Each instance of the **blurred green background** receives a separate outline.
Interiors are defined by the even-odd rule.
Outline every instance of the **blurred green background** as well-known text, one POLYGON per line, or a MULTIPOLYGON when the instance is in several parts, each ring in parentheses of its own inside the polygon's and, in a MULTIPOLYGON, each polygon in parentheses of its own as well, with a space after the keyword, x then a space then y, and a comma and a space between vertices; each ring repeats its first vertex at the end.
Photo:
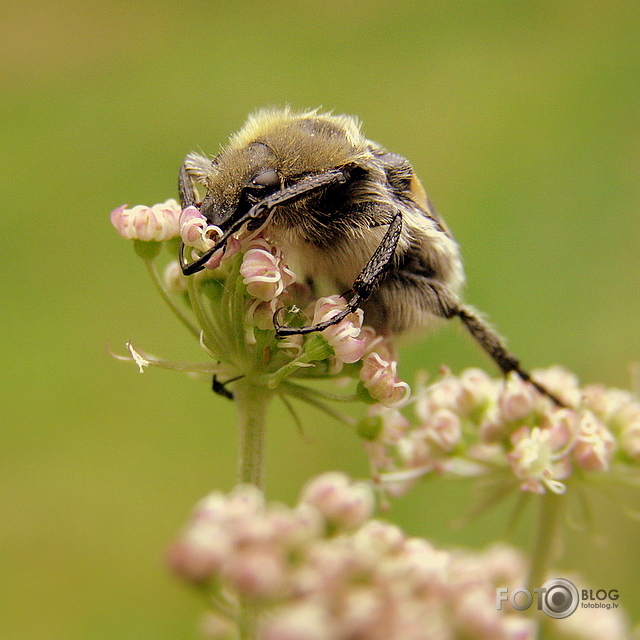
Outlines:
MULTIPOLYGON (((236 471, 233 406, 182 374, 153 370, 144 375, 107 355, 106 344, 121 352, 127 339, 158 356, 200 359, 199 349, 158 299, 131 247, 109 226, 108 213, 119 204, 152 204, 176 195, 177 169, 188 150, 215 153, 252 110, 265 105, 319 106, 360 116, 367 136, 408 157, 462 246, 468 276, 467 299, 488 314, 529 368, 562 363, 587 381, 629 388, 629 364, 640 361, 640 8, 636 0, 568 1, 225 2, 30 0, 0 9, 0 175, 5 224, 1 227, 3 381, 0 442, 0 637, 15 640, 193 638, 201 601, 166 574, 162 559, 165 547, 181 528, 193 504, 212 489, 232 487, 236 471)), ((273 406, 268 445, 268 491, 273 498, 293 502, 303 481, 322 470, 342 468, 357 476, 367 475, 366 461, 355 436, 320 414, 303 409, 304 439, 280 404, 273 406)), ((640 526, 605 497, 593 495, 594 529, 570 533, 561 567, 580 570, 596 588, 619 588, 621 604, 639 619, 640 526)), ((421 486, 395 504, 390 515, 410 533, 427 536, 441 544, 483 545, 501 534, 513 503, 502 506, 461 530, 451 531, 449 521, 465 513, 469 489, 438 482, 421 486)), ((418 368, 494 366, 454 324, 405 351, 400 372, 409 381, 418 368)), ((514 540, 526 546, 532 517, 526 514, 514 540)))

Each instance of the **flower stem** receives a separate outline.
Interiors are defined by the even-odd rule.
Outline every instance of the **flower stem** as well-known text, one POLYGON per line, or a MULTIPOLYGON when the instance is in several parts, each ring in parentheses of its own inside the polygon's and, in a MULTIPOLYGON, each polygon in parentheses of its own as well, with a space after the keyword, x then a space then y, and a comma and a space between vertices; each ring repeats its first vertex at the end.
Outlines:
MULTIPOLYGON (((268 405, 273 393, 264 386, 257 385, 248 375, 234 382, 233 394, 237 408, 239 436, 239 465, 238 474, 240 483, 250 483, 264 490, 264 452, 265 418, 268 405)), ((240 640, 255 640, 256 636, 257 612, 255 603, 241 597, 238 624, 240 640)))
POLYGON ((238 414, 239 442, 239 462, 238 477, 240 483, 250 483, 261 489, 264 488, 263 460, 266 411, 273 392, 263 386, 257 385, 248 375, 234 382, 233 392, 238 414))
MULTIPOLYGON (((529 589, 532 594, 534 589, 542 586, 546 577, 551 564, 556 558, 560 518, 563 504, 563 496, 548 491, 540 496, 537 529, 531 556, 531 567, 529 577, 529 589)), ((535 611, 534 606, 530 609, 535 611)))

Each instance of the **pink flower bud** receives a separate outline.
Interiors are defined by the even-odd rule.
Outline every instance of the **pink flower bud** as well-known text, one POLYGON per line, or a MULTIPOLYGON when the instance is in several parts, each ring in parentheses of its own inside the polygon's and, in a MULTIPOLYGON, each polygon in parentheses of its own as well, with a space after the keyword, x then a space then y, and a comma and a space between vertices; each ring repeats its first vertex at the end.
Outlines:
POLYGON ((206 523, 218 526, 223 522, 227 498, 220 492, 215 491, 204 498, 195 506, 192 517, 193 523, 206 523))
POLYGON ((274 538, 289 547, 295 547, 309 541, 320 537, 324 534, 325 522, 320 510, 309 504, 301 503, 293 510, 284 507, 272 506, 267 516, 274 529, 274 538))
POLYGON ((509 434, 510 430, 504 421, 498 407, 494 404, 485 415, 484 419, 480 422, 478 430, 480 441, 485 444, 493 444, 499 442, 509 434))
POLYGON ((577 416, 575 411, 570 409, 560 408, 554 406, 545 412, 541 422, 541 426, 549 431, 549 442, 552 449, 556 451, 569 446, 576 430, 577 416))
POLYGON ((478 408, 482 408, 492 403, 496 395, 496 381, 491 378, 486 372, 480 369, 471 368, 464 370, 460 376, 461 387, 459 401, 460 406, 466 413, 474 411, 478 408))
POLYGON ((432 591, 445 583, 451 559, 449 552, 437 550, 427 541, 419 538, 411 538, 406 540, 401 553, 387 558, 378 568, 378 572, 383 579, 405 589, 407 594, 425 589, 432 591))
POLYGON ((422 421, 427 421, 432 413, 443 408, 450 409, 454 411, 458 410, 463 391, 463 388, 458 378, 447 372, 443 377, 424 390, 418 395, 416 403, 416 413, 422 421))
MULTIPOLYGON (((195 248, 199 251, 204 252, 208 250, 214 246, 216 241, 222 234, 222 230, 218 227, 210 224, 195 206, 190 206, 181 211, 179 218, 179 228, 181 238, 185 245, 195 248)), ((220 250, 220 259, 224 251, 220 250)))
POLYGON ((462 431, 460 418, 457 414, 447 409, 441 409, 434 413, 434 414, 425 426, 428 438, 444 451, 451 451, 457 445, 460 440, 462 431))
POLYGON ((233 523, 240 520, 264 515, 265 509, 265 501, 263 492, 252 484, 242 484, 235 487, 226 499, 224 506, 224 521, 233 523))
POLYGON ((112 223, 120 235, 127 239, 136 239, 144 241, 164 241, 179 235, 178 219, 180 212, 179 206, 175 200, 170 199, 163 203, 154 205, 150 207, 139 205, 127 210, 126 204, 113 210, 110 217, 112 223))
POLYGON ((227 558, 224 568, 224 575, 240 594, 244 596, 258 599, 273 598, 282 592, 286 583, 285 567, 282 560, 276 552, 261 548, 251 548, 243 550, 237 550, 227 558))
POLYGON ((385 604, 382 593, 371 587, 352 587, 341 600, 340 627, 343 638, 369 638, 377 636, 385 616, 385 604))
POLYGON ((232 547, 227 536, 219 528, 208 526, 193 526, 178 540, 169 548, 167 556, 169 566, 178 576, 192 583, 199 583, 206 582, 219 572, 232 547))
POLYGON ((375 351, 365 356, 360 373, 360 379, 372 397, 385 406, 395 408, 403 406, 409 398, 410 389, 408 384, 399 380, 396 374, 397 363, 383 360, 375 351))
POLYGON ((494 583, 515 584, 525 576, 528 568, 526 557, 522 553, 514 548, 502 543, 495 543, 483 552, 483 567, 488 579, 494 583))
POLYGON ((370 520, 363 525, 354 535, 354 544, 356 548, 381 557, 390 553, 396 553, 401 551, 403 547, 405 539, 405 535, 400 528, 394 525, 375 520, 370 520))
POLYGON ((433 445, 427 437, 428 433, 425 428, 412 430, 408 436, 398 441, 397 446, 399 456, 408 468, 419 468, 433 465, 435 457, 433 445))
POLYGON ((281 259, 265 248, 261 247, 253 247, 246 251, 240 271, 249 295, 263 301, 270 301, 278 297, 288 285, 295 281, 295 277, 291 271, 283 265, 281 259))
POLYGON ((521 615, 505 614, 495 609, 495 589, 484 588, 470 589, 455 597, 453 605, 453 625, 463 637, 472 637, 476 640, 535 640, 538 636, 538 625, 536 620, 521 615))
POLYGON ((560 366, 554 366, 544 370, 536 370, 532 371, 532 378, 541 384, 568 406, 578 406, 581 400, 582 393, 579 387, 579 382, 577 377, 572 373, 560 366))
POLYGON ((512 373, 506 379, 504 388, 498 398, 498 404, 504 420, 508 422, 514 422, 524 418, 534 411, 537 403, 537 398, 535 388, 531 385, 525 382, 518 376, 512 373))
MULTIPOLYGON (((359 338, 362 325, 363 313, 361 309, 357 309, 339 322, 323 330, 322 335, 332 348, 337 359, 344 363, 354 363, 361 359, 364 353, 365 345, 364 340, 359 338)), ((341 296, 335 295, 316 300, 313 316, 313 324, 320 324, 333 318, 345 308, 347 303, 341 296)))

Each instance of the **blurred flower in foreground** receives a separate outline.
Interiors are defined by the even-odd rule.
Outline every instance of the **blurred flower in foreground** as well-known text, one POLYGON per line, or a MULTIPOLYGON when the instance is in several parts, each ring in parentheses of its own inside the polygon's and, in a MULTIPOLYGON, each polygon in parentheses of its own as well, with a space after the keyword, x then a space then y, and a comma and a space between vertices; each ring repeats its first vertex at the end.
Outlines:
MULTIPOLYGON (((213 493, 197 505, 189 524, 167 553, 170 566, 178 576, 206 591, 212 607, 201 627, 208 638, 225 638, 235 620, 239 601, 252 601, 259 616, 257 637, 261 640, 421 640, 425 639, 524 640, 538 638, 539 624, 548 622, 511 609, 507 604, 501 611, 496 608, 496 587, 519 588, 526 583, 528 565, 521 553, 505 545, 495 545, 482 552, 440 550, 424 539, 408 537, 396 526, 371 518, 374 496, 372 489, 363 483, 354 483, 342 473, 330 472, 311 480, 302 491, 300 502, 294 509, 279 504, 267 505, 261 492, 251 486, 241 485, 229 494, 213 493)), ((581 625, 571 624, 572 638, 603 638, 621 640, 625 637, 626 623, 618 610, 604 613, 579 612, 574 614, 582 620, 581 625), (603 635, 595 636, 589 632, 591 618, 597 618, 603 635)), ((563 638, 561 624, 554 637, 563 638)))
POLYGON ((478 369, 465 370, 458 378, 445 370, 441 379, 428 386, 420 385, 413 399, 416 422, 399 433, 386 425, 397 420, 396 414, 370 411, 369 422, 375 415, 379 425, 378 429, 361 431, 367 441, 365 446, 381 482, 392 495, 403 494, 420 477, 430 473, 449 473, 461 475, 481 475, 511 473, 504 478, 526 492, 564 494, 570 481, 587 479, 597 472, 609 472, 622 466, 637 471, 640 460, 640 405, 631 393, 592 385, 580 388, 575 377, 559 367, 534 372, 533 377, 567 403, 568 408, 558 407, 514 374, 505 379, 493 379, 478 369))

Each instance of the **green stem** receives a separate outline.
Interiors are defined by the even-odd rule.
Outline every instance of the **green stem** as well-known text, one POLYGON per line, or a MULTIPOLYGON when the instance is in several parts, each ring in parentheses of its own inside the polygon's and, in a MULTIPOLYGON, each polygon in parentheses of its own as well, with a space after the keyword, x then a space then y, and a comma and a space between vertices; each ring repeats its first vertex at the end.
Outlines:
POLYGON ((187 289, 191 306, 198 322, 202 328, 203 335, 202 340, 208 350, 214 353, 211 355, 218 357, 220 353, 225 353, 225 350, 218 339, 219 334, 216 327, 212 324, 210 316, 205 311, 203 307, 198 284, 195 277, 189 277, 187 280, 187 289))
POLYGON ((196 326, 191 321, 176 304, 166 289, 157 271, 154 260, 148 259, 144 261, 148 272, 153 282, 161 296, 173 312, 178 319, 194 336, 199 337, 200 332, 196 326))
POLYGON ((264 488, 263 460, 266 411, 273 392, 262 386, 255 384, 248 375, 234 382, 233 392, 238 414, 239 442, 239 482, 255 484, 260 490, 264 488))
MULTIPOLYGON (((556 556, 560 519, 563 503, 563 496, 548 491, 540 497, 537 529, 531 556, 531 566, 528 583, 529 592, 533 593, 533 589, 542 586, 547 575, 549 569, 556 556)), ((530 609, 535 612, 535 606, 530 609)))
POLYGON ((345 414, 334 409, 323 401, 326 397, 323 393, 308 387, 291 383, 287 381, 283 381, 280 386, 284 392, 317 408, 339 421, 353 428, 357 426, 358 421, 352 417, 345 414))
MULTIPOLYGON (((267 408, 273 393, 263 386, 257 385, 250 377, 245 376, 234 383, 233 392, 237 408, 239 436, 239 467, 238 472, 239 482, 252 484, 264 490, 264 453, 265 421, 267 408)), ((241 597, 238 624, 240 640, 255 640, 257 631, 257 611, 255 603, 241 597)))

